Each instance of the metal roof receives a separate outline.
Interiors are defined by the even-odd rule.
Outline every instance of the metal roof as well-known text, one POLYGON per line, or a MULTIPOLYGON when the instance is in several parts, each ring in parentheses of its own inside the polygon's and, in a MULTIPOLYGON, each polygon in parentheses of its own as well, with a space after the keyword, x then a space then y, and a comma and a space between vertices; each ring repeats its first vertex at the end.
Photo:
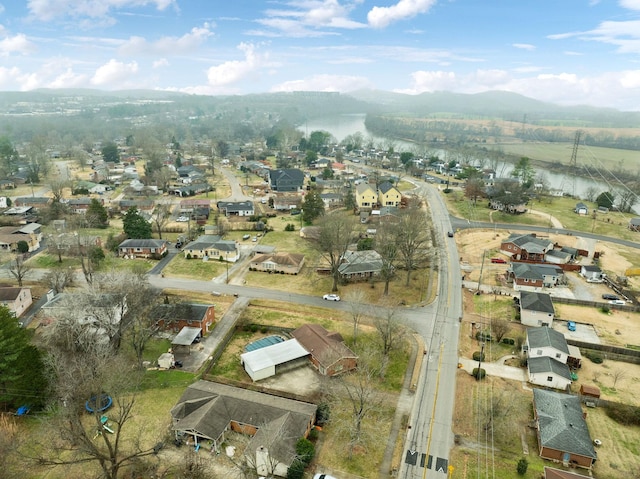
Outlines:
POLYGON ((190 346, 193 342, 202 332, 201 328, 191 327, 183 327, 179 333, 175 337, 172 341, 172 345, 181 346, 190 346))
POLYGON ((287 362, 309 355, 309 352, 295 339, 291 339, 286 341, 242 354, 241 359, 242 363, 248 365, 252 371, 256 371, 287 362))

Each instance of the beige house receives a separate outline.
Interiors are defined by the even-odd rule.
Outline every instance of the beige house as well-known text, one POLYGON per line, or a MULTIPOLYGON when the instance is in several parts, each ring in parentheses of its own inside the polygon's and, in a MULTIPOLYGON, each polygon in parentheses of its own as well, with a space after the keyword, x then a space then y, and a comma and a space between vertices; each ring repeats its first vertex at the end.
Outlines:
POLYGON ((396 207, 400 205, 402 196, 398 189, 393 186, 390 182, 386 181, 379 185, 378 190, 378 203, 382 206, 391 206, 396 207))
POLYGON ((29 288, 13 287, 0 287, 0 304, 6 307, 18 318, 26 311, 33 302, 31 292, 29 288))
POLYGON ((378 196, 375 190, 367 183, 361 183, 356 186, 356 203, 359 209, 372 209, 376 205, 378 200, 378 196))
POLYGON ((291 253, 284 253, 261 254, 254 257, 249 266, 250 271, 259 271, 273 273, 294 274, 298 274, 303 267, 305 258, 303 254, 291 253))

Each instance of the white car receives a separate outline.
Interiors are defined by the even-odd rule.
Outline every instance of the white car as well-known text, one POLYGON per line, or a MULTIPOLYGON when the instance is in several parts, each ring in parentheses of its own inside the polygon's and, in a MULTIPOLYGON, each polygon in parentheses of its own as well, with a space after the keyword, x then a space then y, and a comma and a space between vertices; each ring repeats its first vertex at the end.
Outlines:
POLYGON ((327 474, 315 474, 313 477, 313 479, 336 479, 335 477, 327 474))
POLYGON ((176 219, 177 222, 188 222, 189 220, 189 218, 185 216, 181 216, 176 219))
MULTIPOLYGON (((340 301, 341 299, 339 295, 335 294, 325 294, 323 297, 324 300, 333 301, 340 301)), ((330 477, 329 475, 328 477, 330 477)))
POLYGON ((611 300, 610 299, 609 304, 614 305, 626 305, 626 303, 625 301, 620 299, 615 299, 617 300, 611 300))

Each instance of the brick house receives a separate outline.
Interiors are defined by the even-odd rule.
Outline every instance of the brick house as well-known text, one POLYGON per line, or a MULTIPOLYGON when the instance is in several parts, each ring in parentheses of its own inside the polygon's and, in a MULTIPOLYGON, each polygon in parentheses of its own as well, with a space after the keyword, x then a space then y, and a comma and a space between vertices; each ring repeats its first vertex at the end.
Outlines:
POLYGON ((202 336, 206 336, 211 330, 215 322, 215 305, 177 303, 179 304, 161 304, 154 308, 153 315, 159 328, 163 330, 169 330, 177 333, 185 327, 200 328, 202 336))
POLYGON ((283 253, 262 254, 254 256, 251 260, 249 267, 250 271, 258 271, 272 273, 281 273, 297 275, 303 267, 305 258, 304 254, 281 252, 283 253))
POLYGON ((545 260, 546 253, 554 248, 553 242, 547 239, 538 238, 535 234, 513 234, 501 244, 500 250, 510 255, 513 260, 525 260, 541 262, 545 260))
POLYGON ((148 258, 159 259, 163 257, 167 254, 167 244, 165 240, 149 239, 127 239, 118 245, 118 252, 119 256, 126 256, 138 258, 148 258))
POLYGON ((347 372, 357 368, 357 355, 347 347, 340 333, 328 331, 318 324, 306 324, 291 332, 292 336, 311 354, 310 359, 315 368, 323 375, 328 376, 333 376, 347 372))

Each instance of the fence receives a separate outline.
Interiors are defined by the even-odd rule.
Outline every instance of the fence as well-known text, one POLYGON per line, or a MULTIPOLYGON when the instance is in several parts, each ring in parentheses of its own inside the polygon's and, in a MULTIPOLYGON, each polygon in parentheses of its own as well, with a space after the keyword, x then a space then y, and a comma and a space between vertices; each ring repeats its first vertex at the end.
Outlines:
POLYGON ((606 359, 618 360, 635 364, 640 364, 640 350, 625 348, 609 345, 590 343, 580 341, 572 339, 567 339, 567 344, 578 347, 582 351, 590 351, 599 353, 603 355, 605 360, 606 359))

